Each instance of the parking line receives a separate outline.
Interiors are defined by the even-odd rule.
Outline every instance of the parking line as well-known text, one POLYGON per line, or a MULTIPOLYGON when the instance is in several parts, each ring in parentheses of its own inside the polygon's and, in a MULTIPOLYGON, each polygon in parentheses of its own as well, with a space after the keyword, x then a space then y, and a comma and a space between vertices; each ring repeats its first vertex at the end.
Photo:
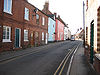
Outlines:
POLYGON ((74 47, 71 49, 70 50, 64 58, 58 67, 54 74, 55 75, 56 75, 59 70, 66 59, 67 57, 71 52, 74 48, 74 47))

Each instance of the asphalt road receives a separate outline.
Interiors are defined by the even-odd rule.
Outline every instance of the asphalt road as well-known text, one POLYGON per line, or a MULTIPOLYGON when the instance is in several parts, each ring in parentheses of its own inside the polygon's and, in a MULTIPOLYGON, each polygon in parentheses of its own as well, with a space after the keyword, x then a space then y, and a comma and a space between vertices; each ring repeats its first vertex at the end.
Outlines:
POLYGON ((53 75, 55 72, 57 68, 61 62, 64 58, 66 54, 67 54, 69 50, 73 48, 73 47, 77 45, 82 41, 66 41, 64 42, 56 43, 52 45, 49 46, 49 45, 44 49, 40 49, 38 52, 30 54, 26 56, 20 57, 13 60, 10 60, 9 62, 2 64, 0 64, 0 75, 53 75))

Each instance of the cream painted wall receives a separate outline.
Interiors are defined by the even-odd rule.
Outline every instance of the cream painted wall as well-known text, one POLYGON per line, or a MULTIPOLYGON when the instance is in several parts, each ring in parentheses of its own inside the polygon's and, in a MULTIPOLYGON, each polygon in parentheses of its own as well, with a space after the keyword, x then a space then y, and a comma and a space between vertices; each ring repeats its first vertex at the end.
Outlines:
POLYGON ((85 23, 88 28, 88 43, 90 46, 90 24, 93 19, 94 21, 94 50, 98 49, 97 48, 97 9, 99 8, 100 4, 100 0, 90 0, 89 6, 87 12, 86 10, 85 23))

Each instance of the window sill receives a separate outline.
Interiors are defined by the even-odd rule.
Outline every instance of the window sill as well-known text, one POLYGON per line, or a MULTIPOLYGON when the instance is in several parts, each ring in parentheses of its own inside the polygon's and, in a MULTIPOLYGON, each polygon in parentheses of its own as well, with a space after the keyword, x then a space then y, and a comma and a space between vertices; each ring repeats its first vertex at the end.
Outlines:
POLYGON ((95 54, 95 55, 100 61, 100 54, 95 54))
POLYGON ((3 12, 11 15, 14 15, 10 12, 5 11, 3 12))
POLYGON ((11 42, 13 41, 7 40, 3 40, 3 42, 11 42))
POLYGON ((26 19, 24 18, 25 21, 29 21, 29 19, 26 19))
POLYGON ((30 40, 24 40, 26 42, 30 40))

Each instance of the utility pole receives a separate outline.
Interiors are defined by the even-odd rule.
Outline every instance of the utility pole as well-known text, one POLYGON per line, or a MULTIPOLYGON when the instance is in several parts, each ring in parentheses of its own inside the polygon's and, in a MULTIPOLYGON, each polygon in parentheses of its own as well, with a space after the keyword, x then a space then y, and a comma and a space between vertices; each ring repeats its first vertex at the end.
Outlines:
POLYGON ((83 2, 83 31, 84 29, 83 34, 83 45, 85 48, 85 9, 84 11, 85 7, 84 0, 83 2))

